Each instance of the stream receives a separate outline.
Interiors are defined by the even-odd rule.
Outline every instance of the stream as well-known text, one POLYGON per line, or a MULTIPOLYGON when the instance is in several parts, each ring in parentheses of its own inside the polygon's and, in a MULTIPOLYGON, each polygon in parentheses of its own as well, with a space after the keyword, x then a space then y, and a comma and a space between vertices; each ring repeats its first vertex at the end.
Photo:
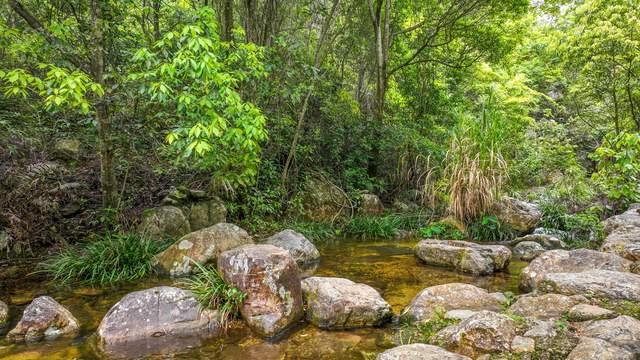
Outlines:
MULTIPOLYGON (((418 240, 411 241, 344 239, 336 239, 318 246, 322 258, 315 275, 347 278, 353 281, 367 284, 377 289, 393 308, 394 314, 399 314, 417 293, 426 287, 454 282, 467 283, 493 291, 518 293, 518 275, 526 263, 515 261, 510 264, 508 271, 491 276, 477 277, 461 274, 445 269, 425 265, 413 255, 413 247, 418 240)), ((289 359, 373 359, 377 353, 393 346, 393 336, 398 326, 391 324, 381 328, 368 328, 349 331, 325 331, 303 323, 279 341, 269 342, 252 336, 249 330, 240 324, 231 327, 226 336, 208 341, 201 345, 172 355, 149 356, 150 359, 210 359, 214 358, 250 360, 289 359)), ((107 289, 100 289, 76 287, 57 287, 33 276, 0 290, 0 298, 10 305, 11 328, 17 323, 24 307, 34 298, 40 295, 49 295, 69 309, 81 323, 81 335, 72 340, 60 340, 29 345, 15 345, 0 339, 0 358, 13 360, 50 359, 104 359, 95 349, 94 333, 105 313, 128 292, 163 285, 170 285, 173 281, 152 279, 107 289)))

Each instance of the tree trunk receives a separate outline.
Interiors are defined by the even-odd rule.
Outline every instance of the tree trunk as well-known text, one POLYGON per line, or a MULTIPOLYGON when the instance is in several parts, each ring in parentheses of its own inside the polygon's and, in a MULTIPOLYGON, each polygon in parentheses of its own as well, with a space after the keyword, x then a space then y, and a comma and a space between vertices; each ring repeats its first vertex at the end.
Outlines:
POLYGON ((159 21, 161 6, 161 0, 154 0, 153 3, 153 24, 155 40, 160 40, 161 36, 159 21))
MULTIPOLYGON (((113 208, 117 206, 117 184, 114 165, 114 151, 111 135, 111 122, 105 96, 96 99, 95 105, 99 139, 99 150, 101 165, 101 184, 103 200, 103 206, 106 208, 113 208)), ((106 90, 103 74, 104 70, 104 39, 102 27, 103 25, 102 14, 104 3, 99 0, 91 0, 91 10, 93 30, 93 45, 91 63, 92 79, 106 90)))
POLYGON ((233 0, 224 0, 223 9, 223 27, 224 25, 223 34, 223 41, 233 41, 233 29, 234 25, 233 10, 233 0))

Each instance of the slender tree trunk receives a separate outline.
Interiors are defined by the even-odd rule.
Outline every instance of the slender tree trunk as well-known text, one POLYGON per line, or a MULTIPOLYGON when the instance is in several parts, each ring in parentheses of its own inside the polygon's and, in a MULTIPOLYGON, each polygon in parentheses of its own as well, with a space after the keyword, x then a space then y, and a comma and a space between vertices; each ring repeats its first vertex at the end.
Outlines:
MULTIPOLYGON (((114 152, 111 134, 112 136, 111 122, 105 97, 97 98, 95 104, 99 138, 100 142, 99 147, 99 151, 101 163, 101 184, 103 199, 103 206, 106 208, 112 208, 116 206, 117 202, 117 183, 115 174, 114 159, 114 152)), ((102 7, 107 3, 99 0, 91 0, 91 6, 93 33, 93 43, 91 69, 93 80, 106 90, 103 73, 104 71, 104 44, 102 12, 102 7)))
POLYGON ((154 0, 153 3, 153 22, 154 34, 155 40, 159 40, 161 37, 160 27, 159 22, 161 6, 161 0, 154 0))
POLYGON ((234 25, 233 10, 233 0, 224 0, 223 9, 223 24, 224 28, 223 33, 223 41, 233 41, 233 29, 234 25))
POLYGON ((616 133, 620 134, 621 130, 619 118, 619 106, 616 91, 614 87, 612 90, 612 99, 614 103, 614 120, 616 133))
POLYGON ((633 97, 633 92, 631 86, 631 63, 627 72, 626 91, 632 118, 634 121, 636 126, 636 130, 640 132, 640 114, 636 114, 636 108, 635 103, 633 97))
POLYGON ((246 13, 245 22, 245 26, 246 42, 252 42, 257 43, 256 34, 256 17, 255 0, 245 0, 245 9, 246 13))

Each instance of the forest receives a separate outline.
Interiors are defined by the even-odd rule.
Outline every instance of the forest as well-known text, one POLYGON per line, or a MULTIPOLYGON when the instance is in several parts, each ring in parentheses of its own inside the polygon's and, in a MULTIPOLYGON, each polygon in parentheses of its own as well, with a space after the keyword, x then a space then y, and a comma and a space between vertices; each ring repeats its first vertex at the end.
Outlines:
POLYGON ((1 0, 0 11, 0 359, 220 358, 225 359, 636 359, 640 354, 640 0, 1 0))

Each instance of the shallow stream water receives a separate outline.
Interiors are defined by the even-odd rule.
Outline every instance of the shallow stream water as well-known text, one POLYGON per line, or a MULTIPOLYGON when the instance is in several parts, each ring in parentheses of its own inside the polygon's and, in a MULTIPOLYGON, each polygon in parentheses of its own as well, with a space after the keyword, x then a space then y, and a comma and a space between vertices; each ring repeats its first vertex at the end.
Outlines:
MULTIPOLYGON (((369 285, 377 289, 390 304, 395 314, 399 314, 417 293, 426 287, 453 282, 469 283, 489 290, 518 293, 518 275, 526 264, 512 261, 507 272, 499 273, 493 276, 477 277, 464 275, 444 269, 425 265, 413 255, 413 247, 418 241, 337 239, 317 247, 323 257, 315 275, 342 277, 369 285)), ((243 326, 232 327, 223 338, 209 341, 176 354, 148 356, 152 359, 226 359, 253 360, 288 359, 372 359, 379 352, 393 346, 393 334, 397 330, 393 324, 380 328, 371 328, 348 331, 324 331, 302 323, 296 329, 279 341, 269 342, 255 337, 243 326)), ((13 326, 17 322, 24 307, 36 296, 49 295, 68 308, 81 323, 81 335, 74 340, 62 340, 32 345, 11 345, 0 339, 0 358, 13 360, 50 359, 103 359, 95 349, 94 333, 105 313, 124 295, 129 292, 161 285, 171 285, 171 280, 148 280, 115 288, 105 289, 55 287, 47 283, 28 278, 0 291, 0 298, 9 304, 13 326)))

